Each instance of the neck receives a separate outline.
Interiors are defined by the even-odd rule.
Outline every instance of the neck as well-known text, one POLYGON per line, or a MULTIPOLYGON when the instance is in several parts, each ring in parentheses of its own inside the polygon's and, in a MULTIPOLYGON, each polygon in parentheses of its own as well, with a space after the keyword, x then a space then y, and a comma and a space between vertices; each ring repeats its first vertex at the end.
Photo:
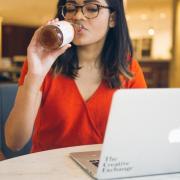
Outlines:
POLYGON ((82 66, 95 66, 100 65, 101 54, 103 46, 102 42, 97 44, 90 45, 84 46, 79 46, 77 49, 77 53, 79 61, 79 65, 82 66))

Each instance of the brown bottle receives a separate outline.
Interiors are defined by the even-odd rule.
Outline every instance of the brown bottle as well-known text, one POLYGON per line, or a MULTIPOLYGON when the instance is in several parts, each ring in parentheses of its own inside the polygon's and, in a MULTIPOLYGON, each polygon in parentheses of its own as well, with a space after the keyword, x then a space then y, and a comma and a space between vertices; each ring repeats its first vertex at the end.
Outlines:
POLYGON ((39 33, 39 36, 38 36, 40 44, 46 49, 50 50, 54 50, 59 48, 71 42, 73 42, 72 41, 74 37, 74 29, 72 25, 69 22, 65 21, 60 21, 54 25, 47 25, 43 27, 39 33))

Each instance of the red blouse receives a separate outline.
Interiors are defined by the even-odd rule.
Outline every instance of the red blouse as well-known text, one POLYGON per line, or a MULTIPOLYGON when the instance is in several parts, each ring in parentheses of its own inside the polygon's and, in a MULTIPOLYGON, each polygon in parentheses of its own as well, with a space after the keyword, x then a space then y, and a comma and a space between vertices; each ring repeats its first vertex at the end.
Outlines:
MULTIPOLYGON (((100 85, 91 97, 86 101, 84 101, 76 85, 74 80, 63 75, 53 76, 49 73, 48 73, 43 83, 42 88, 42 101, 35 121, 33 134, 32 139, 32 152, 35 152, 64 147, 73 146, 102 143, 103 141, 106 126, 111 103, 112 96, 116 89, 109 89, 103 80, 100 85)), ((142 71, 137 61, 133 60, 131 67, 131 70, 134 74, 134 78, 127 83, 124 79, 123 84, 125 88, 146 88, 146 85, 142 71)), ((27 71, 27 63, 25 63, 22 70, 21 76, 19 81, 19 85, 22 85, 27 71)))

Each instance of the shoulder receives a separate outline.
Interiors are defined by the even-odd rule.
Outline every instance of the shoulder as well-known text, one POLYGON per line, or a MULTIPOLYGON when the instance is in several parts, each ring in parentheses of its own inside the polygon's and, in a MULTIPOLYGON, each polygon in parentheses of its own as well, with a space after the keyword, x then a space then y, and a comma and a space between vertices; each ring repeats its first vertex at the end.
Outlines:
POLYGON ((141 69, 139 62, 135 59, 133 59, 129 67, 131 72, 134 73, 139 73, 137 72, 142 71, 142 67, 141 69))
POLYGON ((139 64, 137 60, 133 59, 131 62, 130 66, 129 64, 129 69, 133 76, 131 79, 127 80, 124 79, 126 78, 121 78, 123 82, 123 86, 126 88, 147 88, 146 82, 144 76, 142 69, 139 64))

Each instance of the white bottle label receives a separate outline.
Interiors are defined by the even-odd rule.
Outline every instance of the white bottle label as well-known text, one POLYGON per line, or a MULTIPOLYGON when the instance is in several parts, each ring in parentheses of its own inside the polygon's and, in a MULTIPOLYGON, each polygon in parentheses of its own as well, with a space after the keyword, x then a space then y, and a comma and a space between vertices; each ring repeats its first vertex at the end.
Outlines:
POLYGON ((74 29, 73 27, 69 22, 65 21, 61 21, 57 23, 57 26, 61 31, 63 35, 63 42, 61 46, 59 47, 61 47, 71 42, 72 42, 72 41, 74 37, 74 29))

